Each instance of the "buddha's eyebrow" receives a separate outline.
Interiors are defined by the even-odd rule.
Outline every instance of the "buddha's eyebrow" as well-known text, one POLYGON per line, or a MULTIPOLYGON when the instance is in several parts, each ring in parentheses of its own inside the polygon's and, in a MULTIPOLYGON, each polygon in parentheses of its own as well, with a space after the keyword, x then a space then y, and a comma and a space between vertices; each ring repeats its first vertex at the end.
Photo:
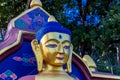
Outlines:
POLYGON ((59 41, 55 39, 51 39, 47 40, 44 44, 45 44, 50 41, 56 41, 54 42, 59 43, 59 41))
POLYGON ((71 41, 67 40, 66 40, 62 42, 62 44, 67 42, 67 43, 71 44, 71 41))

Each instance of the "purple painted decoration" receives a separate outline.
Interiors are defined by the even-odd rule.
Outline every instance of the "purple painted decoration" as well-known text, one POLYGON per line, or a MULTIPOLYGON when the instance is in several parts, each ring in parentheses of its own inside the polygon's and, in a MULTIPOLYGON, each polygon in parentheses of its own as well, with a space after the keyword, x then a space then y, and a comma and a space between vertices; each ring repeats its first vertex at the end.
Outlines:
POLYGON ((35 8, 37 9, 32 10, 20 17, 21 18, 16 19, 14 23, 16 28, 27 31, 32 31, 33 32, 38 30, 47 22, 49 17, 48 14, 47 14, 42 10, 39 8, 35 8))

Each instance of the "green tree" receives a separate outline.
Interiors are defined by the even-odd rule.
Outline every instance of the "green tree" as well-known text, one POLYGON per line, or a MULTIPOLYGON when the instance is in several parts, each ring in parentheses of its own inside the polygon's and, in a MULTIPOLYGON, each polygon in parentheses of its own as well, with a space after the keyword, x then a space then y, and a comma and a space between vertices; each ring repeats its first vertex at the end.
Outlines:
POLYGON ((120 67, 120 33, 119 35, 120 29, 120 23, 119 25, 120 21, 120 12, 119 14, 120 10, 120 7, 117 1, 118 0, 114 1, 113 1, 110 6, 108 11, 106 12, 106 16, 104 16, 103 20, 102 18, 102 23, 104 27, 103 26, 102 33, 102 37, 101 37, 104 42, 105 44, 106 42, 107 47, 111 46, 112 45, 116 47, 116 51, 113 53, 117 53, 117 62, 120 67))
POLYGON ((4 30, 6 31, 7 26, 10 20, 15 17, 19 15, 22 11, 24 11, 27 1, 25 0, 0 0, 0 33, 2 36, 3 37, 4 37, 4 33, 1 32, 4 30))

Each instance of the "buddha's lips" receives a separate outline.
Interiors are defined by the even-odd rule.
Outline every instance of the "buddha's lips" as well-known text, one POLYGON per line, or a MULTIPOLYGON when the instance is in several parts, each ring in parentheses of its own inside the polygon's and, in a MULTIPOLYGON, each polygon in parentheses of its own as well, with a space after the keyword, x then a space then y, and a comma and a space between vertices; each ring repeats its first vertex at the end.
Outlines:
POLYGON ((56 57, 57 59, 62 60, 65 58, 63 57, 56 57))

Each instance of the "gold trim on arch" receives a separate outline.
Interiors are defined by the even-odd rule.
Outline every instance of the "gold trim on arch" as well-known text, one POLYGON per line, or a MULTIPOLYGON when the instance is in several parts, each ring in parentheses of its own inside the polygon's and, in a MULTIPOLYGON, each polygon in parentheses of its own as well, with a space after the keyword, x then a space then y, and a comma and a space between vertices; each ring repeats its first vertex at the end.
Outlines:
POLYGON ((18 33, 18 35, 16 41, 10 45, 9 45, 6 47, 0 50, 0 55, 2 55, 4 53, 6 53, 4 52, 15 46, 19 44, 20 43, 22 34, 25 34, 23 33, 28 34, 36 34, 33 32, 29 32, 20 30, 18 33))

